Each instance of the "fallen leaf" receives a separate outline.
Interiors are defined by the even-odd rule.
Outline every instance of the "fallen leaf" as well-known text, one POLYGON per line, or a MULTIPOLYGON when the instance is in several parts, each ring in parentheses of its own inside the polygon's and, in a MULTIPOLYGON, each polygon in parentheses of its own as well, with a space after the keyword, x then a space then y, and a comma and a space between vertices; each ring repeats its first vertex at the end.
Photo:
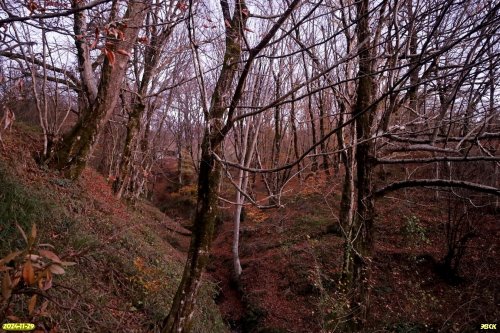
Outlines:
POLYGON ((26 243, 27 245, 28 243, 28 239, 23 229, 16 223, 16 227, 17 227, 26 243))
POLYGON ((61 263, 62 261, 54 252, 47 250, 39 250, 40 255, 51 260, 56 263, 61 263))
POLYGON ((15 251, 10 253, 6 256, 0 260, 0 265, 7 264, 11 261, 18 257, 22 252, 23 251, 15 251))
POLYGON ((34 311, 36 304, 37 299, 37 295, 33 295, 29 301, 28 306, 28 311, 30 315, 32 315, 34 311))
POLYGON ((60 275, 65 273, 65 271, 61 266, 54 264, 49 267, 50 272, 57 275, 60 275))
POLYGON ((9 299, 12 293, 12 282, 9 274, 4 274, 4 278, 2 280, 2 296, 4 300, 9 299))
POLYGON ((35 281, 35 276, 33 267, 30 260, 28 260, 24 265, 23 267, 22 274, 24 281, 30 285, 32 285, 35 281))

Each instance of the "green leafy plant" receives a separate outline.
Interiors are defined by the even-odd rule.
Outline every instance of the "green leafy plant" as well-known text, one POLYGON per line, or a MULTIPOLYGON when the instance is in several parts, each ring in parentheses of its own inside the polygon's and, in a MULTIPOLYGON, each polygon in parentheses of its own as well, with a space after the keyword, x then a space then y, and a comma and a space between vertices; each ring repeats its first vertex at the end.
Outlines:
POLYGON ((0 260, 0 270, 2 285, 1 289, 0 310, 0 321, 3 321, 6 317, 10 320, 20 320, 19 316, 7 316, 14 294, 30 296, 27 306, 27 312, 30 319, 34 319, 37 316, 43 316, 47 314, 46 312, 49 301, 44 296, 47 290, 53 287, 53 275, 60 275, 65 273, 64 267, 73 265, 76 263, 64 261, 55 253, 47 248, 54 248, 49 244, 36 244, 37 229, 34 223, 28 236, 25 232, 19 225, 16 225, 25 243, 24 249, 14 251, 8 254, 0 260))
POLYGON ((430 241, 427 235, 427 231, 425 227, 421 224, 419 218, 413 215, 411 216, 405 216, 405 223, 401 229, 401 232, 406 241, 410 244, 411 247, 415 247, 424 244, 428 244, 430 241))

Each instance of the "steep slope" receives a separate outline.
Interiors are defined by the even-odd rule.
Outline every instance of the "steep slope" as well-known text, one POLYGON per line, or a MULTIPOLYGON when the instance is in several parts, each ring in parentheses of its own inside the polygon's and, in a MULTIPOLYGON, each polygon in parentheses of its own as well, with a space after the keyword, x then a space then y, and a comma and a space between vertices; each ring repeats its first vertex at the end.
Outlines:
MULTIPOLYGON (((54 250, 63 260, 77 262, 74 266, 68 267, 65 274, 55 276, 53 286, 46 293, 45 298, 39 297, 36 302, 34 311, 29 312, 27 303, 34 291, 24 288, 23 293, 14 295, 6 313, 2 314, 1 323, 17 321, 35 323, 39 332, 154 332, 161 320, 167 313, 181 276, 185 254, 178 250, 178 244, 187 240, 179 237, 179 229, 185 234, 190 232, 181 227, 147 202, 139 201, 132 205, 115 199, 106 180, 92 169, 86 169, 82 178, 76 182, 67 181, 58 174, 48 170, 41 170, 35 162, 36 148, 41 147, 39 132, 22 124, 17 124, 12 133, 4 136, 5 148, 0 150, 0 259, 15 249, 22 249, 24 241, 15 224, 28 231, 34 223, 38 229, 37 243, 50 243, 54 250), (44 306, 44 299, 50 300, 44 306)), ((220 315, 212 299, 216 292, 215 284, 206 281, 203 287, 196 311, 193 331, 198 332, 226 332, 220 315)))

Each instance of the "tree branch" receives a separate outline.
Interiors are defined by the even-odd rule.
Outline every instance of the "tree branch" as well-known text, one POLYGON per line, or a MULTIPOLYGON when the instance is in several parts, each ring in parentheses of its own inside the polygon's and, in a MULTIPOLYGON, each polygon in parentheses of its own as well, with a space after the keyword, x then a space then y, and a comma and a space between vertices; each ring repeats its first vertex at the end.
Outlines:
POLYGON ((32 58, 25 58, 23 55, 11 52, 5 51, 0 51, 0 56, 3 56, 10 59, 19 59, 27 61, 33 64, 38 65, 43 67, 44 66, 49 70, 62 74, 69 78, 74 86, 79 86, 80 82, 76 76, 75 76, 70 72, 64 69, 47 64, 44 64, 44 61, 32 58))
POLYGON ((393 183, 379 190, 375 191, 373 195, 377 198, 382 197, 386 194, 402 188, 415 187, 435 186, 440 187, 454 187, 463 188, 494 195, 500 196, 500 189, 480 184, 465 181, 455 180, 433 179, 419 179, 415 180, 406 180, 393 183))
POLYGON ((39 14, 27 16, 19 17, 21 16, 11 16, 5 19, 0 19, 0 26, 7 23, 18 22, 22 22, 30 20, 41 19, 46 19, 59 17, 68 16, 84 10, 89 9, 104 3, 110 2, 113 0, 96 0, 86 5, 77 7, 71 9, 66 11, 47 14, 39 14))
POLYGON ((376 162, 378 164, 407 164, 420 163, 445 162, 460 162, 483 161, 500 161, 500 157, 494 156, 486 156, 454 157, 443 156, 439 157, 424 158, 406 159, 377 159, 376 162))

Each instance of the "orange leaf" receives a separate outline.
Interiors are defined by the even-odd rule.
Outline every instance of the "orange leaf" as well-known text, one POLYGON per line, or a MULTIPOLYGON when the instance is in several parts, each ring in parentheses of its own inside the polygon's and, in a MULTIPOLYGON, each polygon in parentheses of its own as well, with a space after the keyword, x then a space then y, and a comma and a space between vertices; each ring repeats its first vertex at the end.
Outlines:
POLYGON ((40 289, 44 290, 45 291, 51 288, 52 286, 52 275, 49 267, 49 270, 46 270, 46 279, 44 284, 40 289))
POLYGON ((34 1, 30 1, 27 6, 31 13, 33 13, 38 7, 38 6, 34 1))
POLYGON ((149 40, 148 37, 142 36, 144 37, 138 37, 137 41, 142 44, 145 44, 143 45, 149 44, 149 40))
POLYGON ((24 281, 30 285, 32 285, 35 281, 35 276, 33 267, 30 260, 28 260, 24 265, 23 267, 22 274, 24 281))
POLYGON ((12 291, 12 282, 9 274, 7 272, 4 276, 2 280, 2 296, 4 300, 4 301, 10 298, 12 291))
POLYGON ((30 244, 33 244, 36 239, 37 233, 37 229, 36 224, 33 224, 32 226, 30 238, 30 244))
POLYGON ((129 53, 126 51, 122 49, 120 49, 116 51, 116 53, 124 55, 129 57, 131 56, 130 53, 129 53))
POLYGON ((38 288, 42 290, 43 290, 44 281, 43 280, 43 276, 41 275, 39 275, 38 282, 38 288))
POLYGON ((36 304, 37 299, 37 295, 33 295, 29 301, 28 306, 28 311, 30 315, 32 315, 34 311, 36 304))
POLYGON ((115 62, 115 56, 113 51, 108 51, 110 50, 105 49, 105 54, 107 58, 110 65, 113 66, 115 62))

